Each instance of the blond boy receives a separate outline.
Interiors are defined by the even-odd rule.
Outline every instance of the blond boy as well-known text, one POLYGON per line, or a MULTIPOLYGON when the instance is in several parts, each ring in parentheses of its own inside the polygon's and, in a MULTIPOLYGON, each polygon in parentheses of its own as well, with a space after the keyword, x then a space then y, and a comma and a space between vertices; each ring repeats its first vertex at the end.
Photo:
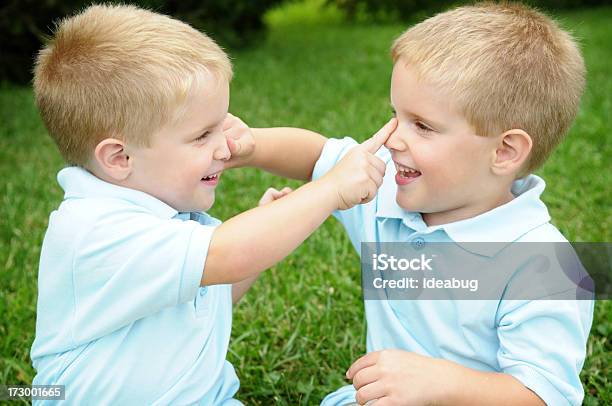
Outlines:
MULTIPOLYGON (((570 36, 548 17, 523 5, 481 4, 457 8, 426 20, 403 33, 392 46, 393 66, 390 100, 399 124, 378 155, 387 166, 383 184, 373 202, 334 213, 344 226, 358 252, 362 242, 404 242, 418 250, 434 244, 448 244, 459 256, 448 262, 457 265, 476 260, 490 272, 496 272, 495 260, 516 243, 566 242, 554 225, 540 196, 545 186, 543 179, 529 173, 541 166, 566 134, 577 112, 584 85, 585 66, 578 48, 570 36), (491 245, 486 242, 513 243, 491 245)), ((353 383, 325 397, 324 405, 363 404, 374 401, 376 405, 425 405, 580 404, 584 396, 579 374, 585 358, 587 337, 592 321, 593 301, 553 300, 572 297, 577 286, 522 300, 504 300, 502 296, 488 300, 365 300, 368 354, 355 361, 346 374, 353 383)), ((329 139, 300 129, 254 129, 257 149, 241 162, 300 179, 319 179, 358 144, 353 139, 329 139), (323 149, 320 154, 306 154, 316 146, 323 149), (272 154, 282 149, 282 158, 272 154)), ((500 293, 511 288, 515 280, 499 275, 500 293)), ((553 253, 543 253, 543 261, 554 266, 559 259, 553 253)), ((536 287, 546 279, 530 280, 536 287)))
MULTIPOLYGON (((63 203, 51 214, 40 258, 36 336, 30 353, 37 373, 33 383, 65 385, 68 404, 240 404, 234 397, 239 385, 234 369, 225 359, 230 335, 232 304, 244 294, 259 273, 285 257, 319 226, 332 211, 372 199, 383 177, 380 168, 360 164, 381 146, 393 126, 361 146, 356 153, 320 181, 310 183, 283 198, 241 214, 223 224, 204 213, 214 202, 216 185, 232 154, 248 154, 254 146, 248 128, 238 119, 228 115, 231 66, 228 57, 210 38, 177 20, 131 6, 93 6, 61 22, 51 42, 41 51, 36 64, 34 84, 36 99, 43 121, 69 166, 58 173, 58 180, 65 193, 63 203)), ((265 196, 271 201, 285 193, 265 196)))

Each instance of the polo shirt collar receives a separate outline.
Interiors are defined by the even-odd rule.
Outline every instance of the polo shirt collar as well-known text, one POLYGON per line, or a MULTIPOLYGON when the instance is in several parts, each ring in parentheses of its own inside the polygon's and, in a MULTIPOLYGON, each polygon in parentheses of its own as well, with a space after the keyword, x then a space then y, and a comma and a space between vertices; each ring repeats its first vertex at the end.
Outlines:
POLYGON ((406 211, 398 205, 395 199, 397 188, 393 176, 385 176, 379 194, 382 198, 377 199, 378 206, 376 214, 377 218, 394 218, 401 219, 404 225, 418 232, 429 233, 438 230, 443 230, 450 239, 469 251, 488 256, 494 255, 506 245, 518 239, 523 235, 535 228, 550 221, 550 217, 547 208, 540 198, 545 188, 545 183, 543 179, 535 175, 530 175, 514 182, 511 190, 515 198, 510 202, 474 217, 447 224, 428 227, 424 222, 420 213, 406 211), (507 244, 492 244, 488 242, 501 242, 507 244), (486 244, 465 244, 478 242, 486 244))
POLYGON ((79 198, 105 198, 125 200, 138 206, 145 208, 158 217, 166 219, 172 218, 177 215, 178 211, 160 200, 146 193, 136 190, 112 184, 102 180, 83 168, 72 166, 60 170, 57 176, 58 182, 65 192, 64 199, 79 198))

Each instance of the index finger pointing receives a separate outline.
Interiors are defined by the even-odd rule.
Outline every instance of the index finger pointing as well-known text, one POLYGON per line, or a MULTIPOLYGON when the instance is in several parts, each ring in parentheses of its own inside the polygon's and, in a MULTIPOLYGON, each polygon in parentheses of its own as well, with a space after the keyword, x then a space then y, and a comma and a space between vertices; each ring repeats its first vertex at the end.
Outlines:
POLYGON ((363 142, 362 144, 369 152, 373 154, 377 152, 380 147, 385 143, 391 134, 396 129, 397 125, 397 118, 393 118, 387 123, 378 131, 370 138, 363 142))

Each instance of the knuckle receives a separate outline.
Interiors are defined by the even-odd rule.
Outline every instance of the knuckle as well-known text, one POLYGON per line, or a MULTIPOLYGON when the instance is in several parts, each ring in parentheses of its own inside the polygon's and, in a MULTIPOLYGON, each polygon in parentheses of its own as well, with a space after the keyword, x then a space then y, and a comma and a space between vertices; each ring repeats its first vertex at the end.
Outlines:
POLYGON ((382 388, 385 393, 392 393, 392 388, 393 390, 391 383, 387 381, 383 381, 382 384, 382 388))
POLYGON ((363 385, 363 375, 362 371, 364 371, 362 370, 358 372, 357 372, 353 378, 353 386, 357 389, 361 388, 363 385))
POLYGON ((366 398, 363 389, 356 391, 356 396, 355 396, 357 403, 361 404, 365 404, 366 402, 366 398))

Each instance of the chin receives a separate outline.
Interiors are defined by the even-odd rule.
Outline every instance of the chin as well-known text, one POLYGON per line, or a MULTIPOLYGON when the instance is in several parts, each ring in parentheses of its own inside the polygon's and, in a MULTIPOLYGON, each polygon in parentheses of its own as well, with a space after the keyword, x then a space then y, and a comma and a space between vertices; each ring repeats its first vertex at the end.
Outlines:
POLYGON ((404 210, 412 212, 419 212, 420 210, 418 206, 408 197, 404 196, 400 196, 398 192, 398 194, 396 197, 396 201, 399 206, 404 210))
POLYGON ((206 200, 209 200, 203 203, 198 209, 198 211, 207 211, 213 207, 215 201, 215 197, 213 195, 212 198, 206 200))
POLYGON ((185 204, 176 209, 180 212, 205 212, 209 210, 213 206, 214 202, 214 197, 212 198, 202 199, 198 201, 193 201, 189 204, 185 204))

